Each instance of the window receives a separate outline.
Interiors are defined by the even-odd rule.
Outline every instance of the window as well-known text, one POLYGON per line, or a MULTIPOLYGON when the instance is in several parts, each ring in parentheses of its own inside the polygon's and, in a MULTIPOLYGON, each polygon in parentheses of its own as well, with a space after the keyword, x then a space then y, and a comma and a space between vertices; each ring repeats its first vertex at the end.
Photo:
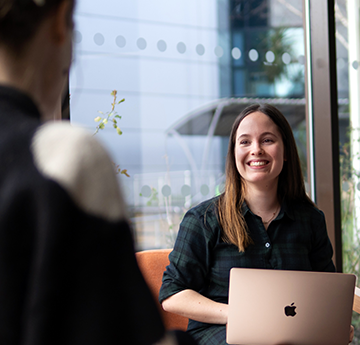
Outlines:
MULTIPOLYGON (((342 238, 343 248, 342 252, 343 264, 343 271, 347 273, 353 273, 359 276, 360 272, 359 262, 360 252, 359 246, 360 230, 360 185, 359 176, 360 168, 359 163, 360 143, 360 102, 359 98, 360 90, 360 17, 360 5, 358 1, 344 0, 337 0, 335 4, 336 33, 337 43, 337 77, 339 120, 340 140, 340 167, 341 201, 342 238)), ((360 336, 358 329, 360 324, 359 314, 353 313, 353 324, 355 328, 355 338, 354 343, 358 343, 360 336)))
POLYGON ((74 39, 74 62, 70 78, 71 120, 95 132, 95 118, 111 111, 112 90, 117 90, 117 100, 126 99, 123 103, 116 105, 115 110, 121 118, 116 118, 121 136, 109 122, 97 135, 110 151, 114 164, 127 171, 130 176, 119 175, 136 233, 137 249, 172 247, 183 214, 193 205, 222 192, 225 159, 232 122, 244 107, 255 102, 266 102, 277 106, 287 117, 294 131, 302 161, 305 176, 307 176, 307 153, 305 117, 304 56, 304 36, 301 0, 175 0, 170 2, 163 0, 113 0, 97 1, 79 0, 75 14, 76 28, 74 39))

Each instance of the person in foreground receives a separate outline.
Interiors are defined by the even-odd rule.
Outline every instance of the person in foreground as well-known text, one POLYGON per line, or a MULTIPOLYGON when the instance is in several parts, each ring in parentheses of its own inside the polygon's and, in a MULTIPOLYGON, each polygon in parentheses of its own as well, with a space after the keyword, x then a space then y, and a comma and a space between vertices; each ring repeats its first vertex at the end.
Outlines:
MULTIPOLYGON (((219 196, 204 202, 188 211, 181 224, 173 251, 169 255, 170 263, 164 274, 159 299, 165 310, 189 317, 188 332, 201 344, 226 344, 226 327, 228 311, 229 270, 234 267, 291 270, 326 271, 334 273, 335 269, 332 261, 333 251, 328 237, 324 215, 307 196, 295 142, 290 126, 281 112, 271 105, 263 104, 255 104, 244 109, 234 122, 230 136, 226 165, 225 191, 219 196)), ((352 340, 353 327, 349 338, 352 340)))
POLYGON ((134 253, 133 241, 126 214, 126 206, 120 193, 112 163, 102 146, 88 132, 58 121, 42 121, 53 118, 70 68, 73 24, 74 0, 0 0, 0 250, 0 344, 22 345, 99 345, 140 344, 192 344, 190 335, 177 333, 166 333, 155 303, 137 265, 134 253))

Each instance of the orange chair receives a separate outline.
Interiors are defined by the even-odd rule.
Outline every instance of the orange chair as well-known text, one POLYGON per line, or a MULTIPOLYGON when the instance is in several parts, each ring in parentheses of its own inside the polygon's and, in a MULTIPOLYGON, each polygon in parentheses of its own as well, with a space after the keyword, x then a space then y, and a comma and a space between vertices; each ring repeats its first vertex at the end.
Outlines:
POLYGON ((156 250, 147 250, 136 252, 136 256, 139 267, 150 290, 153 295, 163 320, 166 330, 187 330, 188 318, 179 315, 164 311, 158 301, 159 292, 162 282, 162 277, 166 267, 169 263, 168 256, 172 249, 160 249, 156 250))

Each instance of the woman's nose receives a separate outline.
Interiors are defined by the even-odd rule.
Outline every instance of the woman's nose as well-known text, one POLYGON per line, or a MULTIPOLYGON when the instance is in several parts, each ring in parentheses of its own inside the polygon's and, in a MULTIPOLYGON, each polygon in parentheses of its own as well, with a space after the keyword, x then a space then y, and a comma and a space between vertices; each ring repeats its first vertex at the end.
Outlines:
POLYGON ((262 155, 264 153, 263 149, 259 143, 255 143, 252 150, 251 154, 254 155, 262 155))

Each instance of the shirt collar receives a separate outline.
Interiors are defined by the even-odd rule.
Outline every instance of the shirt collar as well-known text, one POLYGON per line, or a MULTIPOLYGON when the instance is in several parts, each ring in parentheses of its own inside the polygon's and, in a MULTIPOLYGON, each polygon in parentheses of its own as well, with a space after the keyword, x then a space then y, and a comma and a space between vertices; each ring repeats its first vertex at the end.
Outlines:
POLYGON ((246 205, 246 201, 245 200, 241 207, 241 210, 244 217, 249 211, 252 215, 252 213, 247 204, 246 205))

